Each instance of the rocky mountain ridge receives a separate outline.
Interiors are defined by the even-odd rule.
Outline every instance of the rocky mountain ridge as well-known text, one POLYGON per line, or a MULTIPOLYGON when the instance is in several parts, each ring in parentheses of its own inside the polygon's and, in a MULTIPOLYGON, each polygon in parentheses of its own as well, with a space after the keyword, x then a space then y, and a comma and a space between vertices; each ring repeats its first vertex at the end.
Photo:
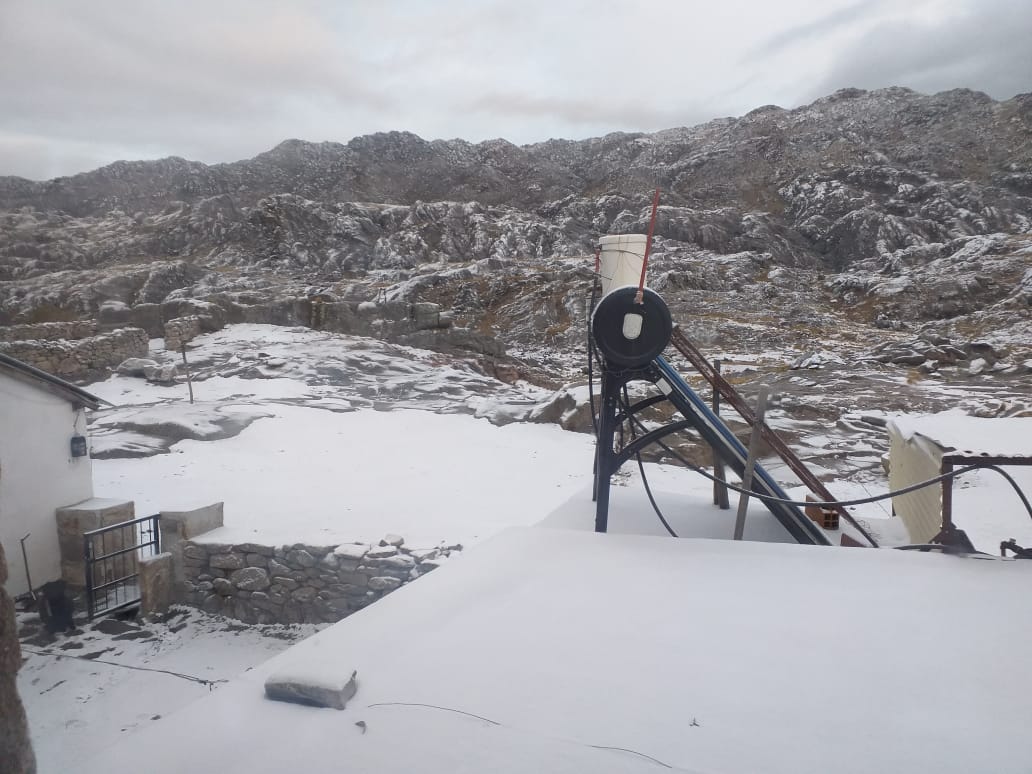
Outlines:
POLYGON ((0 176, 0 209, 28 206, 80 216, 98 215, 114 209, 148 213, 160 211, 173 201, 195 202, 226 194, 245 207, 273 193, 292 193, 307 199, 405 204, 440 200, 473 201, 530 209, 570 195, 637 194, 660 185, 671 204, 704 207, 738 204, 752 196, 761 198, 803 172, 845 166, 891 165, 939 178, 969 180, 1023 195, 1032 194, 1032 138, 1032 93, 997 102, 983 94, 962 89, 926 96, 901 87, 868 92, 849 88, 792 111, 768 105, 738 118, 718 119, 695 127, 671 129, 651 134, 617 133, 581 141, 553 140, 519 147, 501 139, 472 144, 462 140, 426 140, 405 131, 359 136, 346 144, 289 140, 250 160, 210 165, 172 157, 156 161, 118 162, 88 173, 41 182, 0 176))
POLYGON ((397 132, 357 138, 346 144, 288 141, 251 160, 210 166, 174 158, 151 162, 120 162, 89 173, 42 183, 0 177, 0 324, 99 317, 103 309, 152 305, 177 309, 190 300, 221 304, 229 319, 309 324, 292 300, 313 298, 356 305, 373 301, 441 304, 458 327, 478 334, 456 338, 482 346, 486 334, 523 353, 566 353, 580 345, 595 243, 601 234, 646 231, 651 189, 661 187, 651 284, 664 293, 679 319, 694 321, 704 308, 725 345, 757 346, 748 324, 767 327, 767 339, 803 344, 818 330, 838 330, 825 316, 869 327, 876 338, 934 324, 941 333, 1026 345, 1032 280, 1032 93, 1001 102, 961 89, 930 96, 895 88, 871 92, 847 89, 792 111, 767 105, 739 118, 649 134, 615 134, 583 141, 556 140, 520 147, 504 142, 429 141, 397 132))

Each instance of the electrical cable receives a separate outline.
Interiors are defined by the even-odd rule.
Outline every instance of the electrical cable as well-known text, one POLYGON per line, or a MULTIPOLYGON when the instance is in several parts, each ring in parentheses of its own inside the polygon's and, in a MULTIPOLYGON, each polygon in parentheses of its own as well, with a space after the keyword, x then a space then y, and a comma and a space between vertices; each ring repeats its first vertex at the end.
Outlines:
MULTIPOLYGON (((506 728, 536 735, 542 738, 548 738, 580 746, 601 750, 625 752, 641 757, 668 769, 687 772, 687 770, 674 766, 645 753, 629 748, 607 745, 593 744, 557 736, 546 735, 533 731, 525 731, 515 726, 508 725, 484 716, 458 709, 435 704, 416 702, 377 702, 366 705, 367 709, 387 706, 416 707, 443 711, 473 718, 497 727, 506 728)), ((691 725, 697 727, 701 725, 693 719, 691 725)))
MULTIPOLYGON (((1032 505, 1023 491, 1011 475, 997 465, 972 465, 956 469, 927 480, 879 495, 851 500, 821 501, 796 501, 763 494, 742 488, 726 482, 721 482, 712 474, 689 461, 662 441, 657 439, 657 444, 689 469, 736 492, 747 494, 762 501, 802 507, 814 506, 821 507, 851 506, 871 503, 916 491, 952 478, 977 470, 992 470, 1003 476, 1015 491, 1031 519, 1032 517, 1032 505)), ((640 429, 645 429, 643 424, 636 417, 631 417, 632 422, 638 423, 640 429)))
POLYGON ((95 664, 98 663, 138 671, 154 672, 168 675, 205 685, 211 690, 216 684, 229 682, 225 679, 208 679, 163 669, 143 667, 71 654, 60 654, 44 650, 36 650, 22 645, 21 649, 32 654, 44 656, 49 656, 59 659, 76 659, 95 664))
MULTIPOLYGON (((664 516, 655 499, 650 486, 644 467, 640 451, 634 454, 636 459, 646 494, 656 515, 668 533, 673 537, 679 537, 672 528, 664 516)), ((622 392, 623 398, 622 404, 627 417, 631 419, 631 405, 626 383, 624 383, 622 392)), ((630 433, 632 441, 636 439, 636 435, 633 421, 630 424, 630 433)))

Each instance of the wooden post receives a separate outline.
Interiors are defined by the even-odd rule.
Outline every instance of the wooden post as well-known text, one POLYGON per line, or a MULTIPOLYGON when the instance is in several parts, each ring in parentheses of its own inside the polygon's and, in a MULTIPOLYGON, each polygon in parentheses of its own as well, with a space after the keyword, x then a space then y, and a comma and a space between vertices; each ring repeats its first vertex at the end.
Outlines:
POLYGON ((752 427, 745 469, 742 479, 742 487, 743 491, 740 496, 733 539, 738 541, 743 538, 745 522, 753 476, 761 437, 760 428, 763 426, 769 387, 765 384, 760 386, 757 402, 756 419, 752 427))
POLYGON ((192 405, 194 402, 194 397, 192 387, 192 380, 187 359, 186 352, 185 341, 181 345, 181 353, 187 380, 189 395, 189 400, 192 405))
MULTIPOLYGON (((713 483, 713 503, 723 510, 729 510, 728 490, 724 484, 726 477, 725 469, 723 460, 714 449, 713 454, 714 475, 716 479, 713 483)), ((719 418, 720 410, 720 393, 714 386, 712 397, 712 410, 719 418)), ((716 374, 720 374, 722 362, 718 359, 713 363, 716 374)))

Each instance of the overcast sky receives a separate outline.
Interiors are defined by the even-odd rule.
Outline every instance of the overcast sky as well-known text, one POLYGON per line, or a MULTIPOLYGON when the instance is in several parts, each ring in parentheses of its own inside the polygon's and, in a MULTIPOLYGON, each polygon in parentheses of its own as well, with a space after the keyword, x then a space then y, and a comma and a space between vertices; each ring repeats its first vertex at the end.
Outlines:
POLYGON ((0 173, 41 179, 88 170, 112 161, 176 155, 211 163, 250 157, 289 137, 346 142, 355 135, 396 129, 412 131, 428 139, 461 137, 473 141, 499 137, 523 144, 555 137, 583 138, 613 131, 650 131, 744 113, 765 103, 794 107, 841 88, 904 85, 926 93, 967 86, 1002 100, 1032 89, 1032 0, 400 0, 0 0, 0 173))

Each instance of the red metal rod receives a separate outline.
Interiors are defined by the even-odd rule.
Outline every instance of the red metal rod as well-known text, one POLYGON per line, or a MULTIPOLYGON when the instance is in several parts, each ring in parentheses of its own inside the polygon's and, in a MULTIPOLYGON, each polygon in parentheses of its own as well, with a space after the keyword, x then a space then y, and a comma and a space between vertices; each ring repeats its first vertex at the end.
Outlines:
POLYGON ((648 260, 651 248, 656 220, 660 194, 660 190, 657 186, 654 196, 645 252, 643 262, 638 291, 635 298, 635 303, 640 304, 643 302, 643 293, 646 275, 648 260))
POLYGON ((601 248, 597 248, 595 255, 595 273, 598 274, 600 270, 600 258, 601 248))

